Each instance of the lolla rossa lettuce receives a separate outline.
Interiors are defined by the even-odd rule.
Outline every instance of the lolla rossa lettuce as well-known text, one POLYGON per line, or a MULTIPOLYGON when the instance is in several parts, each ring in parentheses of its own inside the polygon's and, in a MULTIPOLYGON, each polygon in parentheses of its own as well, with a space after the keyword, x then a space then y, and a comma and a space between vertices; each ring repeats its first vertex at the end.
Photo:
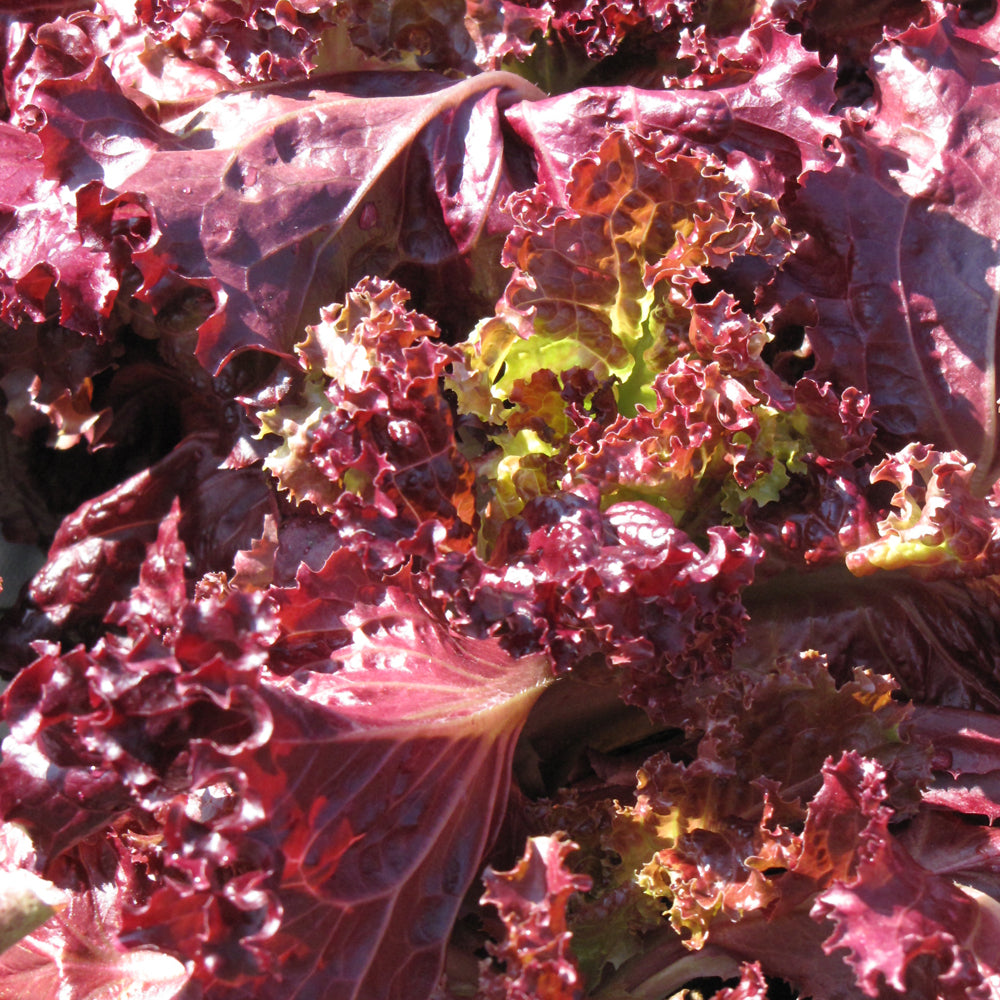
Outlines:
POLYGON ((337 2, 118 4, 97 0, 5 12, 0 135, 0 363, 3 538, 46 554, 0 622, 6 735, 0 761, 0 995, 183 1000, 662 1000, 691 988, 717 1000, 781 996, 941 1000, 1000 995, 1000 440, 997 406, 1000 24, 993 3, 646 2, 337 2))

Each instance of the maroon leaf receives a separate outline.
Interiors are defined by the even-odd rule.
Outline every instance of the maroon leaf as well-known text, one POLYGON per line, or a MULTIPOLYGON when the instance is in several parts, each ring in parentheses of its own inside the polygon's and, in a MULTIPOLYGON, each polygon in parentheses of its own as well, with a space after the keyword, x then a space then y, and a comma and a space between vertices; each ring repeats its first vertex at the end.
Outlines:
POLYGON ((930 1000, 960 1000, 978 992, 987 995, 1000 974, 996 960, 1000 938, 1000 926, 995 901, 963 890, 923 870, 892 840, 875 844, 861 859, 855 879, 835 884, 821 894, 814 909, 815 918, 832 920, 837 928, 823 946, 831 954, 846 948, 846 961, 855 969, 860 988, 867 996, 881 998, 912 997, 930 1000))
POLYGON ((25 317, 40 320, 47 316, 49 293, 57 293, 59 322, 72 329, 94 334, 109 317, 129 255, 156 240, 156 225, 144 196, 111 193, 99 183, 84 183, 72 190, 47 173, 45 144, 39 136, 0 121, 0 244, 0 319, 15 326, 25 317))
POLYGON ((188 437, 160 462, 128 479, 114 489, 87 502, 63 520, 50 547, 46 561, 28 587, 17 627, 9 630, 3 639, 13 662, 23 662, 29 652, 26 643, 37 638, 64 639, 89 637, 112 604, 128 596, 172 506, 178 499, 177 530, 188 545, 194 578, 214 569, 230 570, 235 554, 255 537, 265 515, 273 510, 274 501, 259 469, 229 470, 220 468, 222 457, 215 450, 214 434, 202 433, 188 437))
POLYGON ((879 426, 894 440, 914 440, 962 453, 976 465, 975 490, 984 493, 998 470, 996 359, 997 322, 996 251, 1000 220, 992 200, 980 196, 994 169, 997 121, 992 110, 1000 84, 991 46, 977 44, 975 32, 961 32, 949 17, 926 28, 914 28, 881 45, 874 54, 874 74, 881 104, 865 127, 845 125, 841 143, 842 162, 827 172, 809 174, 793 205, 791 221, 809 234, 778 283, 778 294, 787 302, 798 293, 809 306, 808 336, 816 357, 815 377, 853 386, 870 395, 879 426))
MULTIPOLYGON (((338 298, 364 273, 406 265, 433 268, 453 262, 484 225, 461 221, 453 238, 446 215, 426 214, 430 165, 418 152, 417 140, 425 130, 449 152, 459 147, 453 120, 481 133, 483 124, 493 133, 486 143, 461 144, 469 168, 464 172, 487 207, 512 188, 507 170, 493 166, 504 159, 503 139, 494 124, 498 109, 488 101, 466 119, 465 110, 496 90, 508 101, 538 93, 527 82, 508 74, 484 74, 456 84, 430 74, 375 74, 286 84, 262 94, 251 90, 227 93, 203 104, 194 115, 171 123, 168 130, 151 121, 124 94, 99 62, 86 76, 39 81, 31 97, 48 119, 40 135, 48 157, 70 164, 80 180, 98 177, 115 189, 141 190, 154 207, 163 238, 152 251, 138 256, 149 297, 170 270, 213 292, 216 312, 200 327, 198 355, 210 369, 217 369, 236 351, 256 346, 288 354, 306 322, 316 317, 320 305, 338 298), (416 213, 424 218, 418 230, 412 225, 416 213)), ((472 288, 477 305, 497 290, 472 288)))
POLYGON ((323 995, 401 1000, 428 996, 438 979, 449 929, 497 826, 506 798, 514 742, 528 710, 551 674, 543 656, 510 658, 495 640, 463 639, 423 608, 404 576, 383 584, 349 551, 336 552, 318 574, 302 569, 296 588, 273 591, 274 613, 259 595, 227 593, 177 604, 185 554, 169 521, 130 598, 113 611, 131 638, 101 640, 92 652, 46 653, 20 673, 4 697, 12 732, 3 759, 3 812, 29 828, 50 872, 113 825, 122 829, 130 863, 142 863, 148 877, 137 902, 125 911, 118 942, 132 950, 154 946, 182 956, 213 997, 301 997, 323 995))
POLYGON ((484 997, 513 1000, 522 997, 543 996, 552 1000, 578 1000, 583 996, 582 985, 570 951, 571 933, 567 927, 566 908, 571 895, 590 889, 591 881, 588 877, 573 874, 565 867, 565 858, 577 845, 556 837, 534 837, 529 840, 523 857, 512 870, 500 873, 488 867, 483 877, 486 889, 482 902, 496 906, 507 932, 506 940, 490 949, 493 959, 503 965, 503 976, 498 975, 485 964, 480 988, 484 997))
POLYGON ((833 161, 825 146, 826 137, 837 132, 840 121, 829 113, 835 101, 835 74, 801 46, 799 40, 766 25, 759 40, 764 56, 756 73, 746 82, 716 90, 644 90, 627 87, 582 88, 547 100, 520 103, 506 114, 517 132, 537 150, 539 177, 559 204, 574 161, 599 146, 608 131, 628 124, 641 132, 663 132, 673 147, 706 149, 754 174, 758 189, 775 197, 783 193, 785 184, 806 169, 822 169, 833 161), (573 129, 565 128, 566 121, 573 121, 573 129))
POLYGON ((0 995, 13 998, 33 995, 100 996, 144 997, 148 1000, 171 1000, 182 995, 190 974, 176 958, 152 948, 124 950, 118 940, 125 905, 142 880, 117 837, 94 844, 84 845, 63 860, 51 874, 68 902, 40 928, 0 955, 0 995))
POLYGON ((459 450, 449 404, 440 393, 439 382, 457 353, 437 342, 438 329, 427 317, 406 308, 407 293, 394 284, 365 278, 349 292, 344 303, 321 309, 321 323, 307 328, 307 338, 295 346, 304 375, 301 387, 285 396, 277 408, 259 413, 262 429, 278 441, 265 459, 265 467, 296 504, 307 501, 319 510, 332 513, 344 493, 354 494, 381 514, 416 532, 425 521, 434 520, 459 544, 471 536, 474 513, 473 477, 468 463, 459 450))

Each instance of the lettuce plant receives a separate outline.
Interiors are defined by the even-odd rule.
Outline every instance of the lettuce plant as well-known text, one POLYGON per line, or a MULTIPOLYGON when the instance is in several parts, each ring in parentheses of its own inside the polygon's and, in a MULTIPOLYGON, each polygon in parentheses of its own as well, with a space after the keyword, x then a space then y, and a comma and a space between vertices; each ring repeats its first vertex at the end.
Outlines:
POLYGON ((181 1000, 763 1000, 767 997, 957 1000, 1000 997, 1000 438, 998 431, 1000 24, 993 2, 772 0, 280 0, 55 0, 4 12, 0 109, 0 526, 6 543, 38 551, 40 564, 0 618, 3 739, 0 767, 0 995, 181 1000))

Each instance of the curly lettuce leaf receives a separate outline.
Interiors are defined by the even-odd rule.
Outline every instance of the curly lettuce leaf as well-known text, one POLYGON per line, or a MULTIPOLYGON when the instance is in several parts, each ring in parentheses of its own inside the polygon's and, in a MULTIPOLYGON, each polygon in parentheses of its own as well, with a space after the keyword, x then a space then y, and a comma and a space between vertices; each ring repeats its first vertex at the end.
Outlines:
POLYGON ((318 3, 220 5, 209 0, 196 0, 183 6, 153 1, 133 10, 102 0, 84 4, 70 1, 6 12, 4 20, 13 41, 10 64, 17 70, 8 76, 7 101, 15 114, 26 113, 33 85, 44 78, 73 76, 96 58, 105 64, 133 100, 159 121, 171 120, 220 92, 241 86, 301 78, 318 68, 336 30, 330 19, 331 10, 318 3))
POLYGON ((660 751, 640 767, 635 801, 603 799, 601 784, 570 787, 533 814, 540 828, 576 837, 581 845, 572 869, 592 876, 593 886, 571 910, 572 941, 591 996, 660 995, 698 976, 736 977, 740 963, 756 960, 764 977, 813 995, 961 996, 964 990, 989 990, 996 981, 997 838, 975 818, 995 795, 998 735, 992 716, 950 709, 920 708, 899 702, 888 679, 862 675, 837 688, 819 656, 776 668, 741 691, 708 698, 691 696, 691 707, 677 710, 688 725, 705 727, 692 761, 684 765, 660 751))
MULTIPOLYGON (((552 675, 544 656, 508 656, 496 640, 461 637, 425 608, 405 575, 386 582, 349 550, 335 552, 320 571, 301 570, 296 587, 237 593, 213 576, 202 580, 194 598, 187 597, 177 511, 164 523, 135 588, 112 612, 123 634, 62 655, 52 646, 17 676, 3 698, 11 735, 4 745, 2 810, 31 833, 44 871, 54 871, 75 852, 100 844, 117 829, 130 863, 142 863, 146 879, 134 902, 125 906, 113 939, 128 954, 155 947, 188 962, 193 981, 216 997, 304 997, 327 992, 349 997, 427 997, 439 976, 448 932, 503 813, 515 739, 531 705, 552 675)), ((90 899, 98 885, 84 882, 78 891, 90 899)))
POLYGON ((806 803, 782 799, 779 783, 758 779, 751 783, 695 762, 685 767, 658 753, 640 770, 635 803, 614 804, 611 823, 600 821, 596 811, 552 810, 554 823, 579 815, 583 834, 600 831, 588 841, 604 860, 599 867, 589 867, 586 857, 575 861, 582 870, 600 872, 593 889, 572 910, 570 925, 591 996, 612 997, 621 993, 650 997, 673 992, 700 977, 738 978, 743 963, 757 961, 763 974, 810 995, 847 996, 856 987, 848 967, 822 950, 830 929, 814 921, 809 911, 819 892, 856 870, 859 837, 889 812, 884 806, 884 775, 872 762, 852 753, 823 763, 817 790, 806 803))
MULTIPOLYGON (((177 958, 153 948, 122 948, 119 938, 129 894, 141 892, 142 876, 122 841, 113 835, 100 843, 81 845, 51 869, 51 891, 63 900, 55 913, 42 926, 0 954, 0 996, 12 999, 37 994, 49 996, 114 996, 129 1000, 169 1000, 190 995, 190 973, 177 958)), ((14 874, 29 875, 27 868, 8 868, 11 858, 5 857, 5 879, 14 874)))
POLYGON ((158 227, 147 197, 127 192, 119 194, 93 179, 70 187, 51 171, 47 161, 51 157, 43 136, 0 121, 0 253, 0 321, 15 327, 26 319, 40 321, 48 316, 50 293, 57 297, 59 322, 75 330, 97 336, 109 324, 113 304, 121 289, 126 264, 133 252, 140 252, 158 240, 158 227))
POLYGON ((355 0, 339 12, 343 18, 350 43, 367 55, 389 65, 399 65, 454 74, 476 73, 476 47, 469 12, 478 5, 471 3, 457 3, 446 0, 419 0, 415 2, 355 0))
POLYGON ((870 997, 887 998, 917 997, 929 1000, 959 1000, 976 994, 991 995, 1000 981, 1000 971, 996 958, 1000 935, 1000 915, 996 899, 965 889, 922 869, 896 842, 885 838, 866 844, 854 878, 837 882, 819 895, 813 911, 815 918, 834 922, 835 930, 823 945, 830 954, 842 954, 855 972, 861 992, 870 997))
POLYGON ((974 491, 976 467, 957 452, 942 453, 924 445, 911 443, 901 451, 884 459, 872 472, 872 482, 890 482, 897 488, 891 502, 894 510, 877 523, 878 537, 847 554, 846 565, 856 575, 902 568, 937 577, 953 575, 983 576, 996 574, 1000 549, 1000 520, 993 497, 981 497, 974 491))
MULTIPOLYGON (((659 424, 662 414, 645 417, 663 399, 655 379, 668 377, 673 363, 692 348, 687 338, 694 306, 691 289, 710 269, 723 270, 738 257, 759 257, 765 267, 783 255, 783 232, 773 201, 752 198, 720 165, 704 157, 660 154, 654 143, 629 130, 613 131, 599 147, 577 161, 564 192, 565 207, 551 204, 551 190, 543 183, 511 204, 517 224, 506 244, 505 258, 515 269, 495 318, 482 322, 464 346, 465 358, 448 379, 461 411, 481 419, 494 446, 481 461, 493 495, 485 510, 484 543, 489 544, 500 524, 533 497, 555 492, 575 479, 572 466, 580 452, 600 450, 605 427, 591 424, 595 417, 634 442, 654 432, 632 433, 630 418, 659 424)), ((704 395, 722 396, 721 407, 739 403, 725 398, 749 390, 733 383, 719 392, 713 385, 704 395)), ((668 488, 664 507, 676 514, 690 497, 670 497, 668 488)), ((764 366, 747 355, 743 365, 766 381, 764 366)), ((760 330, 753 346, 746 349, 759 351, 766 336, 760 330)), ((642 496, 651 498, 660 484, 652 483, 642 496)))
POLYGON ((992 112, 999 82, 995 44, 986 30, 959 29, 955 12, 931 25, 910 29, 882 43, 873 53, 873 77, 880 101, 864 122, 845 122, 839 144, 841 162, 825 171, 808 174, 790 209, 789 222, 809 234, 786 265, 774 291, 789 316, 804 324, 815 361, 813 377, 856 387, 871 397, 878 426, 894 448, 915 441, 963 453, 976 467, 974 492, 986 493, 998 470, 996 358, 998 303, 996 242, 1000 232, 991 199, 981 197, 991 175, 996 117, 992 112))
POLYGON ((815 0, 794 0, 774 5, 781 21, 792 22, 802 34, 804 45, 817 52, 826 63, 835 55, 842 67, 840 75, 856 85, 861 84, 856 69, 868 66, 871 54, 886 37, 898 34, 915 24, 927 24, 940 19, 942 5, 919 0, 879 0, 873 3, 846 2, 835 6, 815 0))
POLYGON ((623 700, 642 707, 653 718, 669 717, 681 682, 725 673, 731 664, 733 646, 740 641, 745 620, 740 594, 751 580, 760 552, 753 539, 743 539, 730 527, 710 527, 708 552, 696 545, 660 510, 640 501, 617 503, 602 511, 598 493, 592 486, 530 502, 520 516, 507 522, 491 561, 485 562, 474 552, 447 554, 428 567, 429 590, 455 628, 475 636, 494 636, 515 655, 545 652, 560 673, 570 672, 593 661, 612 667, 621 676, 623 700))
POLYGON ((776 209, 746 200, 746 191, 709 158, 664 155, 633 130, 614 130, 596 147, 578 159, 563 193, 544 184, 520 196, 511 207, 517 224, 505 247, 505 261, 515 268, 499 311, 499 322, 487 322, 473 342, 483 358, 481 364, 497 381, 492 391, 497 400, 509 399, 514 384, 542 368, 559 374, 580 366, 593 371, 599 381, 612 375, 623 385, 617 392, 622 410, 632 413, 639 404, 650 401, 648 384, 685 330, 691 315, 686 293, 708 266, 725 268, 738 254, 769 253, 780 238, 776 209))
POLYGON ((262 435, 277 435, 282 441, 265 457, 264 466, 296 503, 307 501, 321 511, 332 511, 340 497, 348 491, 387 517, 400 518, 416 528, 431 518, 441 521, 455 539, 471 534, 475 511, 472 471, 460 451, 449 406, 439 390, 439 381, 456 353, 436 342, 439 330, 428 318, 405 308, 407 294, 395 284, 369 278, 353 288, 344 303, 321 310, 321 324, 307 328, 307 337, 295 347, 305 376, 300 389, 285 396, 276 408, 259 413, 262 435))
POLYGON ((804 377, 790 391, 776 382, 757 356, 719 357, 717 353, 709 361, 697 356, 677 359, 653 381, 656 405, 632 418, 619 417, 598 436, 578 434, 574 440, 587 445, 569 459, 571 480, 594 483, 609 501, 639 496, 669 512, 684 529, 695 533, 705 524, 722 521, 742 526, 746 517, 779 500, 793 478, 800 482, 816 465, 834 466, 867 449, 872 431, 866 399, 851 390, 840 396, 804 377), (735 359, 742 373, 728 369, 735 359))
POLYGON ((745 30, 767 15, 767 5, 750 0, 676 0, 670 3, 642 1, 602 3, 595 0, 554 0, 526 3, 492 0, 474 0, 467 5, 466 25, 476 45, 478 64, 484 68, 509 67, 540 83, 550 93, 562 93, 598 80, 647 87, 670 86, 718 86, 719 80, 733 70, 747 70, 757 52, 745 39, 745 30))
POLYGON ((485 1000, 513 1000, 518 997, 543 996, 552 1000, 580 1000, 583 995, 583 986, 572 956, 571 946, 572 932, 568 929, 567 908, 572 895, 590 889, 590 878, 568 871, 564 858, 577 847, 573 843, 555 836, 529 838, 524 855, 510 871, 497 871, 488 867, 482 876, 486 889, 481 901, 496 908, 507 932, 504 942, 489 947, 491 959, 483 964, 478 995, 485 1000))
POLYGON ((545 99, 519 103, 506 113, 516 132, 537 152, 539 181, 549 186, 552 201, 563 204, 563 189, 577 160, 599 146, 610 130, 629 129, 645 134, 662 134, 664 146, 672 152, 710 154, 739 172, 755 191, 779 199, 804 170, 825 170, 836 158, 827 148, 829 137, 839 132, 840 118, 830 112, 836 101, 836 71, 803 47, 801 38, 780 30, 772 21, 765 21, 748 39, 757 54, 748 73, 714 88, 602 86, 584 87, 545 99))
POLYGON ((495 317, 482 323, 464 345, 465 357, 448 378, 461 413, 480 419, 489 444, 477 466, 488 487, 479 547, 488 553, 504 523, 532 499, 590 483, 599 489, 604 505, 640 498, 659 507, 696 538, 719 521, 740 526, 756 510, 778 501, 793 478, 853 462, 867 454, 874 431, 867 399, 851 387, 840 393, 807 377, 788 385, 763 359, 772 334, 725 290, 710 296, 732 268, 757 267, 766 275, 785 255, 790 244, 774 202, 751 194, 712 158, 665 153, 630 130, 612 133, 595 152, 578 160, 564 189, 565 208, 552 203, 544 183, 514 203, 516 224, 505 251, 515 270, 495 317))
MULTIPOLYGON (((508 73, 484 74, 456 83, 430 73, 371 73, 285 81, 263 90, 243 88, 216 94, 186 115, 161 123, 153 109, 138 104, 91 48, 90 57, 63 74, 38 75, 25 99, 41 118, 34 136, 16 129, 6 143, 13 166, 28 168, 27 181, 68 203, 63 216, 82 198, 94 220, 84 220, 97 238, 115 220, 116 267, 133 261, 143 273, 138 297, 158 312, 175 284, 208 298, 207 313, 199 317, 197 356, 213 372, 237 351, 256 347, 288 355, 306 322, 366 273, 407 270, 437 307, 448 301, 448 319, 461 326, 453 289, 460 280, 469 319, 482 314, 502 288, 494 262, 509 225, 496 205, 527 178, 522 156, 502 136, 500 110, 503 102, 539 96, 529 83, 508 73)), ((0 263, 14 281, 36 275, 15 299, 27 309, 51 286, 67 299, 62 313, 73 328, 91 331, 110 310, 116 288, 84 285, 78 268, 94 254, 86 246, 60 270, 64 228, 77 232, 72 217, 49 239, 34 215, 9 229, 0 263), (49 265, 16 259, 29 242, 49 265), (101 299, 73 312, 72 298, 84 294, 101 299)))
POLYGON ((64 519, 55 534, 46 559, 26 589, 15 623, 11 623, 3 639, 10 663, 20 665, 33 657, 28 642, 39 639, 91 643, 103 630, 102 621, 114 603, 128 597, 164 523, 175 519, 196 576, 216 569, 228 570, 237 552, 253 540, 264 517, 274 511, 274 500, 259 469, 224 469, 215 432, 190 435, 160 461, 124 480, 116 487, 84 503, 64 519))

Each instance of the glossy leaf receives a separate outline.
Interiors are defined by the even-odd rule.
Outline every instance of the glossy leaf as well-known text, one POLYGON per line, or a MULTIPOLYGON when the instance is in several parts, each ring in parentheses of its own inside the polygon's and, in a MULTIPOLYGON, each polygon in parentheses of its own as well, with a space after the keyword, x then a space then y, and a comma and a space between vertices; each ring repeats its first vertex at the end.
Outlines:
POLYGON ((332 510, 342 493, 351 492, 389 517, 400 518, 415 527, 431 517, 446 522, 453 538, 471 535, 475 503, 471 470, 458 448, 450 407, 439 391, 439 381, 456 354, 435 342, 439 331, 430 319, 405 308, 406 293, 396 285, 369 280, 354 287, 344 304, 321 310, 322 320, 296 348, 305 377, 301 392, 286 397, 278 408, 260 413, 261 432, 282 438, 263 463, 296 503, 307 501, 320 510, 332 510))
POLYGON ((0 13, 0 445, 3 593, 0 887, 17 887, 0 957, 0 996, 149 997, 171 1000, 651 1000, 698 994, 719 1000, 1000 997, 1000 788, 997 395, 996 109, 1000 22, 992 2, 760 0, 141 0, 42 0, 0 13))
MULTIPOLYGON (((92 652, 48 653, 21 672, 4 697, 12 733, 4 749, 3 811, 30 830, 48 871, 56 871, 70 854, 121 826, 126 862, 143 864, 147 875, 140 897, 108 934, 112 947, 128 946, 124 960, 151 946, 180 956, 212 996, 304 996, 333 991, 345 996, 400 998, 428 994, 439 975, 446 935, 503 811, 514 739, 550 672, 543 656, 510 659, 495 640, 461 639, 425 610, 404 579, 381 585, 351 552, 336 553, 318 574, 303 570, 295 589, 274 592, 275 610, 269 613, 261 597, 207 590, 193 601, 184 599, 183 550, 174 527, 163 532, 127 604, 114 610, 132 638, 101 641, 92 652), (39 759, 50 760, 43 779, 36 772, 39 759), (399 961, 399 941, 407 941, 406 958, 399 961)), ((84 880, 79 905, 96 905, 98 884, 84 880)))
POLYGON ((873 72, 881 107, 864 129, 845 123, 839 164, 826 172, 808 175, 794 205, 792 221, 809 236, 789 263, 778 293, 787 303, 799 293, 808 305, 808 335, 817 361, 813 376, 856 387, 870 395, 879 426, 896 441, 916 441, 963 453, 977 468, 975 491, 985 492, 996 473, 996 333, 998 293, 995 280, 998 222, 991 200, 979 197, 991 169, 992 95, 999 84, 991 47, 966 36, 950 17, 925 28, 914 28, 884 43, 875 51, 873 72))
POLYGON ((486 983, 479 986, 484 997, 510 998, 533 995, 550 997, 554 1000, 575 1000, 582 996, 582 984, 571 957, 570 944, 572 935, 567 926, 566 911, 570 896, 591 887, 586 876, 574 875, 566 869, 564 858, 576 845, 555 837, 538 837, 529 839, 524 856, 511 871, 499 872, 489 869, 483 874, 487 890, 481 901, 496 907, 507 929, 507 938, 502 945, 492 949, 492 959, 503 966, 503 977, 497 977, 488 967, 484 970, 486 983))

